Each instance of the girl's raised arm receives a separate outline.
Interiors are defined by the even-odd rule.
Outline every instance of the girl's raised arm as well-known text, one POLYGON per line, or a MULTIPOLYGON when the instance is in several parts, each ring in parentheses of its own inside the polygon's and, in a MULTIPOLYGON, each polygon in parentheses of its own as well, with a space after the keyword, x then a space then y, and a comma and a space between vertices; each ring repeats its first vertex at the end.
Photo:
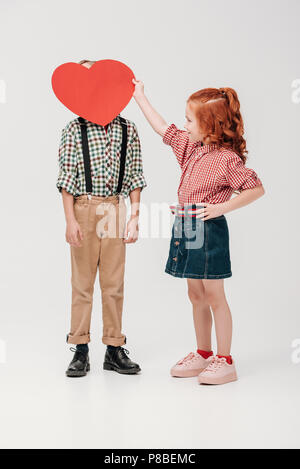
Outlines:
POLYGON ((154 130, 156 132, 160 135, 163 136, 169 125, 166 122, 157 112, 152 106, 148 100, 144 93, 144 86, 142 81, 133 79, 132 80, 135 85, 135 90, 133 96, 144 114, 146 118, 154 130))

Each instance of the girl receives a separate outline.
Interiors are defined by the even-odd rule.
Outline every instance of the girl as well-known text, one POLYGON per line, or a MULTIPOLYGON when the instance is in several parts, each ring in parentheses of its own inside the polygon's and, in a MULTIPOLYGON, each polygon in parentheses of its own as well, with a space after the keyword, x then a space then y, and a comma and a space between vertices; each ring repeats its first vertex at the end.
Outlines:
POLYGON ((231 314, 224 291, 224 278, 232 277, 229 247, 229 235, 227 221, 224 214, 253 202, 265 193, 262 183, 255 171, 245 166, 247 152, 239 100, 236 92, 231 88, 207 88, 193 93, 187 100, 185 114, 186 119, 185 130, 179 130, 173 123, 169 125, 154 109, 144 94, 144 86, 141 81, 133 79, 135 87, 134 97, 155 132, 163 137, 163 142, 171 147, 181 168, 181 176, 178 192, 179 205, 170 207, 175 216, 168 258, 165 271, 174 277, 187 278, 189 298, 192 304, 197 344, 197 351, 178 361, 171 369, 171 376, 186 377, 198 376, 198 383, 209 384, 222 384, 237 380, 235 364, 230 354, 232 335, 232 323, 231 314), (212 316, 213 311, 217 342, 217 356, 213 355, 211 344, 212 316), (239 194, 230 201, 233 191, 239 194))

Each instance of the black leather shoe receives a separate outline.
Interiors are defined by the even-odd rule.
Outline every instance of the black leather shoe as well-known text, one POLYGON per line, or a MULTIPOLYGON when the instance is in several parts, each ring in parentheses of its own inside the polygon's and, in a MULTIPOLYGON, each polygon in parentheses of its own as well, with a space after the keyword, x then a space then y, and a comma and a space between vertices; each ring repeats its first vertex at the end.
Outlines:
POLYGON ((128 357, 129 351, 125 349, 120 346, 116 347, 112 346, 107 346, 103 367, 104 370, 110 370, 115 371, 122 374, 135 374, 142 370, 137 363, 132 362, 130 358, 128 357))
POLYGON ((69 365, 69 366, 66 372, 66 376, 71 377, 81 377, 86 376, 87 372, 90 371, 89 354, 85 352, 77 350, 76 349, 71 347, 70 350, 75 353, 73 358, 69 365))

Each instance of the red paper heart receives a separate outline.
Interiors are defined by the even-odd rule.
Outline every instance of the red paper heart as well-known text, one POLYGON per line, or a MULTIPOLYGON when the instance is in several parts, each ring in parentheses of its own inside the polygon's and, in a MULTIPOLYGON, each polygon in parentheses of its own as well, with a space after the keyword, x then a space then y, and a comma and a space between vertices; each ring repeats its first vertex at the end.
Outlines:
POLYGON ((57 98, 70 110, 74 113, 90 121, 104 126, 110 122, 126 107, 132 96, 135 88, 132 82, 134 75, 131 69, 121 62, 114 60, 107 59, 98 61, 89 69, 82 65, 77 63, 66 63, 59 66, 54 70, 52 77, 52 88, 57 98))

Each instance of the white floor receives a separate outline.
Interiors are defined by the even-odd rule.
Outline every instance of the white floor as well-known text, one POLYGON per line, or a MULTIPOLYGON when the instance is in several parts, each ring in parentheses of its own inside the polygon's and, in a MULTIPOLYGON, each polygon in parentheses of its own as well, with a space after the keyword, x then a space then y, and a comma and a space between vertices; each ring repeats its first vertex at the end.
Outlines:
POLYGON ((299 430, 300 408, 299 390, 300 380, 300 365, 293 365, 287 356, 252 356, 251 360, 239 357, 238 369, 240 378, 238 382, 219 387, 199 386, 195 379, 174 379, 169 376, 169 368, 174 360, 174 351, 166 351, 159 359, 156 349, 148 346, 131 352, 132 357, 141 363, 142 373, 136 376, 124 376, 101 369, 104 348, 101 344, 91 345, 91 372, 87 377, 78 379, 65 378, 64 371, 72 355, 66 346, 42 347, 42 338, 36 339, 37 352, 30 342, 26 348, 26 339, 21 341, 23 352, 8 354, 7 364, 0 364, 1 388, 0 417, 0 448, 215 448, 286 448, 299 447, 299 430))

